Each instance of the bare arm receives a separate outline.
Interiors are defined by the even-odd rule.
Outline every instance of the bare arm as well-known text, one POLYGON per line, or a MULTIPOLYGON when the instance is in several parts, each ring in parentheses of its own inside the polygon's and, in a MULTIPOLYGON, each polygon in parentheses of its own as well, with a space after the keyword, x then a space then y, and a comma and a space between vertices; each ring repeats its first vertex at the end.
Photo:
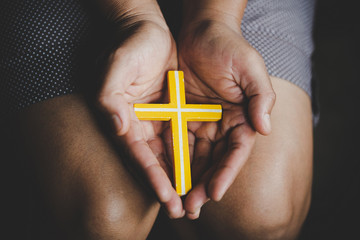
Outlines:
POLYGON ((147 103, 161 100, 164 95, 164 83, 166 72, 177 68, 177 62, 175 42, 164 19, 156 0, 96 0, 95 2, 109 20, 115 23, 115 30, 122 34, 129 28, 136 31, 130 31, 119 38, 123 40, 117 44, 115 49, 109 54, 106 67, 102 86, 99 90, 98 102, 100 107, 109 118, 114 127, 114 132, 123 144, 123 148, 128 150, 132 161, 138 166, 152 187, 159 200, 167 210, 170 217, 181 217, 184 213, 181 200, 173 188, 169 177, 166 161, 162 156, 166 156, 161 135, 164 126, 158 123, 140 122, 133 111, 133 103, 147 103))
POLYGON ((103 12, 104 16, 111 20, 118 20, 126 19, 129 23, 133 23, 137 21, 150 21, 154 22, 167 29, 167 25, 166 24, 159 6, 156 0, 97 0, 93 0, 96 5, 103 12))
POLYGON ((255 131, 265 135, 270 134, 271 130, 270 114, 275 101, 275 95, 263 60, 259 53, 243 38, 241 31, 241 24, 247 1, 239 0, 205 0, 195 1, 185 0, 183 25, 180 33, 179 46, 179 67, 184 70, 189 101, 199 101, 221 103, 223 107, 223 117, 219 124, 189 124, 190 129, 196 136, 194 159, 197 169, 193 169, 194 173, 200 181, 189 194, 185 202, 185 208, 190 218, 195 218, 199 216, 201 206, 209 199, 219 201, 232 184, 242 168, 247 161, 255 140, 255 131))
POLYGON ((201 1, 184 0, 184 20, 187 21, 191 20, 195 18, 204 19, 208 18, 209 19, 216 20, 225 21, 234 25, 240 26, 243 17, 247 2, 247 0, 199 0, 201 1))

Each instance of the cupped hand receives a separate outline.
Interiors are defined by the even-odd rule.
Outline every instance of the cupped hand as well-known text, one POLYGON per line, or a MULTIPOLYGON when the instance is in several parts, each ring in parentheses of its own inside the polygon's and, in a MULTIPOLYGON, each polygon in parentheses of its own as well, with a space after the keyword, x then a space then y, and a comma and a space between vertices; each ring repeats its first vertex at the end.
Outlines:
POLYGON ((99 94, 99 103, 101 108, 111 119, 117 134, 130 155, 137 165, 143 172, 156 194, 159 200, 163 205, 167 211, 170 217, 177 218, 183 216, 184 212, 181 200, 173 188, 168 175, 169 171, 165 158, 163 142, 161 138, 163 127, 161 123, 155 122, 139 121, 134 112, 133 103, 147 103, 161 101, 167 91, 164 87, 164 82, 168 70, 177 69, 177 56, 175 43, 171 34, 166 25, 159 24, 155 21, 146 20, 131 23, 132 30, 128 37, 110 55, 105 73, 103 86, 99 94))
POLYGON ((250 155, 255 139, 256 131, 265 136, 271 132, 270 114, 275 101, 275 95, 264 63, 260 55, 248 43, 243 37, 238 26, 232 26, 224 22, 211 20, 203 20, 189 24, 181 31, 179 45, 179 68, 184 70, 186 84, 187 102, 192 103, 221 103, 223 108, 223 116, 220 122, 189 123, 189 129, 195 136, 194 158, 192 162, 192 171, 195 185, 185 200, 184 206, 188 217, 192 219, 199 217, 200 209, 209 199, 219 201, 232 184, 250 155))

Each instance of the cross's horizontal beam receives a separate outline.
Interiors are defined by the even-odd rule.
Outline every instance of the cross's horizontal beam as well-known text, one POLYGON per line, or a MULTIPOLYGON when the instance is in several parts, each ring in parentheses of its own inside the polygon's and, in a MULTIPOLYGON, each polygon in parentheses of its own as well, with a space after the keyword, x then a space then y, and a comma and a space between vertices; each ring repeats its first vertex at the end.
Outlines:
POLYGON ((185 99, 185 92, 183 72, 179 71, 170 71, 168 74, 168 82, 170 103, 166 104, 134 104, 134 110, 137 116, 140 120, 171 121, 172 136, 173 142, 174 164, 174 172, 176 192, 180 195, 185 195, 191 188, 191 179, 190 164, 188 138, 187 121, 217 121, 221 119, 222 115, 222 110, 221 105, 199 104, 186 104, 185 99))

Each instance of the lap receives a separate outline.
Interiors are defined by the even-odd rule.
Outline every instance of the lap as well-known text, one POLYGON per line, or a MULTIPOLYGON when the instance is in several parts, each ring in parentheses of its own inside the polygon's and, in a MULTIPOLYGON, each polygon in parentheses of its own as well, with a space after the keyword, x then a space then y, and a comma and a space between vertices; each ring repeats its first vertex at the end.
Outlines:
POLYGON ((276 78, 271 78, 277 99, 272 115, 272 133, 268 136, 257 135, 255 145, 250 157, 231 187, 220 202, 209 202, 203 206, 199 220, 192 222, 185 220, 173 221, 175 228, 180 230, 186 225, 194 225, 198 228, 205 230, 201 234, 209 234, 208 238, 215 237, 229 239, 242 237, 246 239, 250 237, 255 240, 257 235, 260 239, 283 238, 287 239, 292 238, 298 233, 307 213, 310 203, 312 175, 312 115, 310 98, 303 90, 289 82, 276 78))
MULTIPOLYGON (((87 106, 81 98, 75 95, 68 95, 36 104, 17 116, 21 124, 26 124, 21 132, 23 144, 29 146, 32 159, 39 177, 39 181, 58 218, 64 222, 85 211, 91 221, 87 222, 89 228, 104 225, 105 229, 117 226, 120 221, 126 220, 128 227, 141 223, 145 227, 145 236, 153 224, 160 206, 132 176, 111 144, 98 126, 87 106)), ((252 154, 232 186, 220 202, 209 202, 204 206, 199 221, 191 222, 184 219, 172 222, 177 229, 183 229, 185 224, 196 225, 189 228, 205 229, 211 236, 234 237, 265 233, 274 235, 295 234, 299 231, 309 209, 312 171, 312 123, 311 102, 307 94, 295 85, 281 79, 271 78, 277 95, 277 101, 272 114, 273 131, 271 135, 266 137, 258 135, 252 154)))
MULTIPOLYGON (((295 233, 304 219, 309 205, 312 170, 312 124, 310 99, 303 90, 281 79, 271 78, 277 95, 277 101, 272 116, 273 132, 269 137, 257 136, 256 143, 252 154, 233 185, 222 201, 217 203, 211 202, 204 206, 199 224, 203 226, 211 226, 215 233, 223 236, 226 232, 231 235, 234 228, 250 226, 256 221, 258 227, 272 228, 268 223, 284 224, 291 222, 295 233)), ((74 96, 65 96, 31 106, 26 112, 18 115, 23 124, 27 124, 24 141, 32 148, 32 157, 38 161, 37 171, 43 172, 39 178, 43 183, 49 198, 56 203, 61 215, 73 210, 68 203, 75 202, 83 208, 84 206, 79 199, 86 199, 88 206, 95 202, 97 207, 104 207, 101 211, 108 213, 106 218, 111 218, 113 210, 122 203, 128 206, 123 200, 132 201, 130 214, 138 211, 151 212, 146 224, 150 226, 158 211, 158 205, 130 175, 104 134, 97 127, 83 102, 74 96)), ((39 100, 21 99, 13 105, 24 107, 39 100)), ((61 93, 73 88, 73 83, 61 83, 61 93)), ((67 75, 71 75, 72 66, 65 65, 67 75)), ((33 95, 34 99, 46 94, 41 88, 38 95, 33 95)), ((27 73, 16 68, 11 74, 27 73)), ((1 95, 0 99, 11 97, 7 93, 1 95)), ((86 25, 86 19, 82 18, 81 25, 86 25)))
POLYGON ((159 204, 153 196, 130 174, 125 162, 130 160, 121 157, 112 143, 99 127, 92 113, 82 98, 76 95, 68 95, 45 101, 33 105, 17 115, 15 124, 18 129, 16 133, 20 143, 19 149, 26 148, 26 154, 29 167, 28 171, 36 171, 36 184, 43 196, 39 199, 46 203, 42 207, 52 214, 54 220, 52 224, 57 226, 62 234, 67 233, 72 234, 60 238, 73 239, 119 239, 130 239, 145 238, 152 226, 158 212, 159 204))

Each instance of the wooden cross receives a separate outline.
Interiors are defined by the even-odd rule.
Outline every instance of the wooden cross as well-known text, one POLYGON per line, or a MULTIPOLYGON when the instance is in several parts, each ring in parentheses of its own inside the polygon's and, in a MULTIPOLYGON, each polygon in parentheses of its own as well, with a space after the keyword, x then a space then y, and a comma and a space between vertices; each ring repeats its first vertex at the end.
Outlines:
POLYGON ((186 194, 191 188, 191 178, 190 163, 188 139, 187 121, 217 121, 221 119, 222 115, 222 110, 221 105, 190 104, 186 104, 185 95, 184 76, 182 71, 168 71, 168 89, 170 102, 167 104, 134 104, 134 109, 137 117, 141 120, 171 121, 174 159, 173 170, 175 181, 175 188, 177 193, 181 196, 186 194))

